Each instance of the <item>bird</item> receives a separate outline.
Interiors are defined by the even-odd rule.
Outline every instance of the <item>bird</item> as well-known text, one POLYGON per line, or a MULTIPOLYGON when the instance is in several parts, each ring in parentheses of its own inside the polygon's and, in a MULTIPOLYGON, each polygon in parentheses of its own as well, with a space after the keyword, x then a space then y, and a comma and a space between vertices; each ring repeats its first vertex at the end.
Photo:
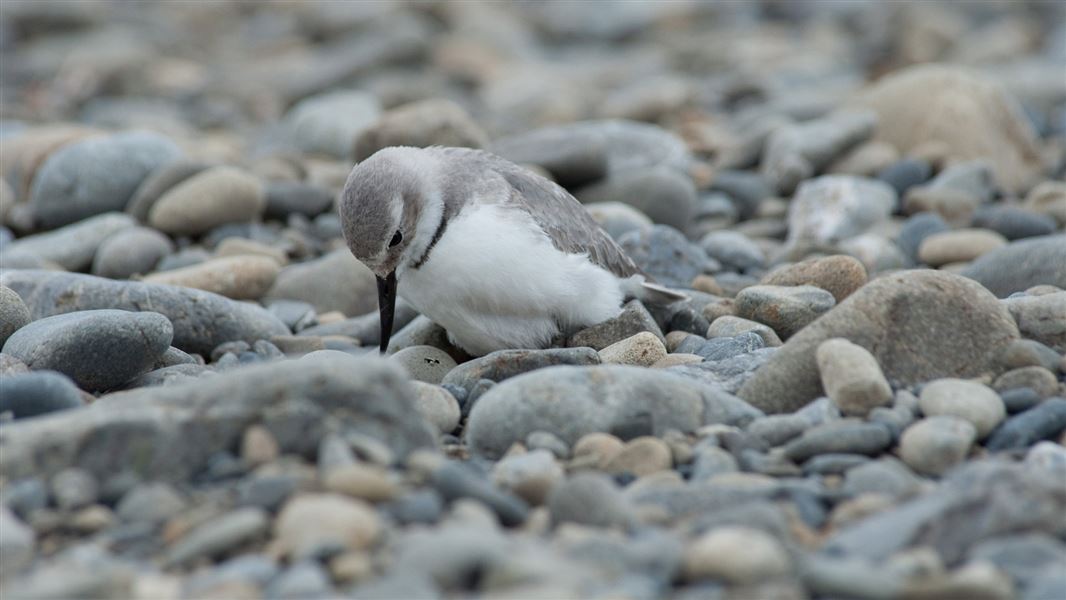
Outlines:
POLYGON ((627 297, 665 304, 686 298, 684 294, 659 285, 646 275, 570 193, 549 179, 485 150, 436 146, 423 148, 396 146, 381 149, 352 168, 339 197, 338 208, 344 240, 353 255, 376 275, 381 329, 380 352, 385 355, 391 338, 397 293, 422 314, 445 329, 450 343, 472 356, 481 356, 497 350, 545 348, 560 337, 618 316, 627 297))

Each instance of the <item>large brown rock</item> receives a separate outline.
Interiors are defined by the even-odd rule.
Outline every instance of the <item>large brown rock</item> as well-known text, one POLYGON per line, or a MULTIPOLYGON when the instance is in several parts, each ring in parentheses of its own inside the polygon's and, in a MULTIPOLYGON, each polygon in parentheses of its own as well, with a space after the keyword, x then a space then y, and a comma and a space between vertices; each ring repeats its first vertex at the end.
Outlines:
POLYGON ((842 303, 797 333, 739 390, 738 395, 756 407, 771 413, 789 412, 824 394, 815 358, 817 347, 829 338, 845 338, 871 352, 894 387, 910 385, 943 377, 974 377, 994 371, 996 354, 1006 345, 1019 338, 1018 330, 1008 311, 985 288, 969 279, 939 271, 918 270, 902 272, 876 279, 862 287, 842 303))
POLYGON ((856 100, 857 105, 872 109, 879 115, 876 139, 890 143, 904 153, 939 146, 947 158, 962 160, 984 159, 989 161, 1000 186, 1017 193, 1025 192, 1042 169, 1042 161, 1036 134, 1015 100, 996 85, 970 70, 955 66, 927 64, 907 68, 884 78, 865 90, 856 100))

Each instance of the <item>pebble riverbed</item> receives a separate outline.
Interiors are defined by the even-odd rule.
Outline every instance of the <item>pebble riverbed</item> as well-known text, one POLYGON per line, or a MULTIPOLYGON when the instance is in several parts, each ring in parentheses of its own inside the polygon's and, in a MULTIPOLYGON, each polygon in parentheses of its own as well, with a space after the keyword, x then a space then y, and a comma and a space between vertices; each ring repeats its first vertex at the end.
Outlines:
POLYGON ((0 550, 0 598, 214 598, 869 599, 1064 599, 1066 588, 1066 4, 1050 2, 270 2, 70 2, 4 0, 0 13, 0 550), (388 358, 379 358, 375 279, 344 246, 334 200, 354 163, 392 144, 484 147, 550 177, 571 191, 646 272, 689 298, 665 308, 630 301, 618 318, 575 333, 557 348, 505 350, 474 359, 448 344, 445 331, 400 302, 388 358))

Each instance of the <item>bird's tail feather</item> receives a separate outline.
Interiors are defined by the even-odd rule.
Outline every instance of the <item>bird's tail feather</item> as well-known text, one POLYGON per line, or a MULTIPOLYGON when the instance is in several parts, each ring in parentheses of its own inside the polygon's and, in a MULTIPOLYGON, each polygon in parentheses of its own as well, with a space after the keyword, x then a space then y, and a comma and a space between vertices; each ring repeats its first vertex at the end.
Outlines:
POLYGON ((690 297, 680 291, 671 289, 656 283, 647 281, 643 276, 634 276, 625 281, 624 288, 627 296, 638 299, 645 303, 657 305, 666 305, 686 300, 690 297))

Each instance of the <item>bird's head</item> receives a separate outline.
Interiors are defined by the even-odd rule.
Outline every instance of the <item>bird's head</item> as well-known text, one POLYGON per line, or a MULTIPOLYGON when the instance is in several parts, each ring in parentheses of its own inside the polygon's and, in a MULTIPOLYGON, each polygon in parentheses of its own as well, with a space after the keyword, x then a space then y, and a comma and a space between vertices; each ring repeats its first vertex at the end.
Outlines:
POLYGON ((352 254, 375 274, 378 280, 379 300, 382 322, 382 353, 387 346, 390 335, 397 287, 397 270, 415 261, 428 246, 441 211, 439 198, 432 184, 435 164, 420 149, 395 147, 381 150, 354 167, 346 182, 340 198, 339 213, 344 239, 352 254))

